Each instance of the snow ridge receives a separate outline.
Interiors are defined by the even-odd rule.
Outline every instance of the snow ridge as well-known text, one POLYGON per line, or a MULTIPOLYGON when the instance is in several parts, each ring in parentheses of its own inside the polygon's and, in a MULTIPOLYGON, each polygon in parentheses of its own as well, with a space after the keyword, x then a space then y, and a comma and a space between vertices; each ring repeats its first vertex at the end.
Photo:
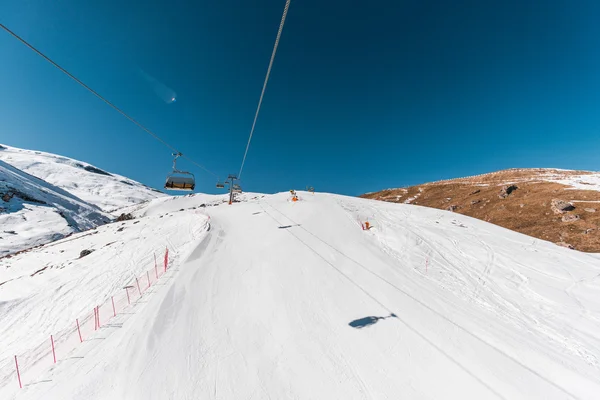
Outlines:
POLYGON ((110 221, 111 217, 97 206, 87 203, 74 195, 43 180, 22 171, 0 160, 0 224, 2 228, 0 244, 0 256, 29 247, 55 240, 72 233, 93 228, 110 221))
POLYGON ((85 202, 96 205, 104 211, 111 212, 117 209, 164 196, 161 192, 126 177, 105 171, 97 167, 87 163, 66 157, 44 152, 21 149, 0 144, 0 160, 28 173, 46 181, 73 194, 85 202))

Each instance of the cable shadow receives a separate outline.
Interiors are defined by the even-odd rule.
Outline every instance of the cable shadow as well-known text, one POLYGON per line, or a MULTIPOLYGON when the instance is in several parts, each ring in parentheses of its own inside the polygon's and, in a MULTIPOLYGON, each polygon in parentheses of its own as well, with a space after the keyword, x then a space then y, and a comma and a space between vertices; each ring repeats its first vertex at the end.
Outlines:
POLYGON ((121 328, 123 327, 123 323, 115 323, 111 324, 104 325, 100 328, 121 328))
POLYGON ((356 329, 360 329, 376 324, 379 320, 383 320, 389 318, 397 318, 397 316, 393 313, 388 316, 384 317, 369 316, 351 321, 348 325, 356 329))
POLYGON ((51 380, 40 380, 42 381, 31 382, 22 386, 27 387, 32 386, 34 385, 44 383, 48 383, 53 381, 51 380))
POLYGON ((277 228, 282 229, 286 229, 297 226, 300 226, 300 224, 295 224, 297 225, 290 225, 280 226, 277 228))

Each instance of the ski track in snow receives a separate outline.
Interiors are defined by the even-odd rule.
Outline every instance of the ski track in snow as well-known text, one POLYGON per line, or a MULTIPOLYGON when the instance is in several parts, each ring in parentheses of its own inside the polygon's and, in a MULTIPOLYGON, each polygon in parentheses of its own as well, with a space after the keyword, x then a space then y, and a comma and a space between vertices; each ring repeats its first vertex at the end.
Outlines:
POLYGON ((13 375, 0 375, 0 399, 397 399, 595 399, 600 391, 600 256, 569 250, 474 219, 439 210, 332 195, 300 192, 301 202, 291 203, 288 194, 266 195, 242 194, 242 202, 227 206, 223 196, 200 195, 158 199, 123 210, 137 215, 118 236, 118 223, 100 227, 95 234, 41 248, 0 264, 0 304, 0 367, 16 353, 21 354, 60 328, 61 314, 78 315, 153 262, 152 251, 165 245, 177 250, 174 265, 163 285, 153 286, 151 295, 132 306, 132 314, 119 315, 101 332, 103 340, 84 342, 52 368, 43 368, 27 381, 38 383, 19 390, 13 375), (82 260, 72 261, 82 246, 99 249, 82 260), (358 221, 368 214, 373 228, 363 232, 358 221), (43 259, 51 268, 32 277, 43 259))

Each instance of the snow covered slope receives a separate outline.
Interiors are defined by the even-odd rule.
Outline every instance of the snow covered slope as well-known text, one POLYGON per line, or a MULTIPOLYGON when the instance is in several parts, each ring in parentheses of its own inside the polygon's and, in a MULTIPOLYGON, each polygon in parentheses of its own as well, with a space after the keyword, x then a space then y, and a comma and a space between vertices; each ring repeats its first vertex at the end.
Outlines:
POLYGON ((135 211, 139 219, 128 223, 122 233, 115 224, 100 227, 97 234, 18 255, 7 264, 0 260, 0 280, 13 279, 0 286, 0 398, 5 399, 564 399, 597 399, 600 388, 600 255, 576 252, 462 215, 434 209, 333 195, 300 193, 301 201, 290 203, 288 193, 269 196, 246 194, 242 203, 226 206, 222 197, 201 195, 155 200, 135 211), (136 261, 166 241, 179 249, 175 269, 169 280, 137 303, 69 354, 61 354, 57 365, 25 381, 25 389, 19 390, 12 368, 13 354, 27 355, 27 349, 68 323, 82 311, 107 299, 112 289, 128 284, 136 261), (93 246, 97 251, 82 260, 72 261, 80 248, 93 246), (45 261, 51 266, 43 274, 30 274, 45 261), (368 218, 374 228, 364 232, 358 223, 368 218))
POLYGON ((110 216, 94 205, 87 203, 64 190, 26 173, 0 160, 0 256, 54 240, 75 232, 89 229, 110 221, 110 216))
POLYGON ((69 158, 49 153, 15 148, 0 144, 0 160, 12 165, 28 173, 46 181, 73 194, 87 202, 99 206, 102 210, 110 212, 118 208, 138 203, 166 195, 140 183, 124 177, 104 171, 89 164, 69 158))

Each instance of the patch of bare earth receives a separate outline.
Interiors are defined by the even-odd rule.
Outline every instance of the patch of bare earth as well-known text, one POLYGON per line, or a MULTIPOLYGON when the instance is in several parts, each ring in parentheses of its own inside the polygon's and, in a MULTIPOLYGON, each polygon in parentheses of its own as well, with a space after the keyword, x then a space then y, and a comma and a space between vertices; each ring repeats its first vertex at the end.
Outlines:
MULTIPOLYGON (((521 169, 500 171, 473 177, 442 181, 398 189, 391 189, 363 195, 360 197, 391 202, 412 204, 447 210, 477 218, 537 238, 553 242, 559 245, 586 252, 600 252, 600 191, 576 189, 564 183, 564 180, 574 180, 580 183, 579 187, 586 187, 585 176, 598 177, 598 174, 582 171, 568 171, 548 169, 521 169)), ((591 182, 588 187, 598 189, 591 182)))

